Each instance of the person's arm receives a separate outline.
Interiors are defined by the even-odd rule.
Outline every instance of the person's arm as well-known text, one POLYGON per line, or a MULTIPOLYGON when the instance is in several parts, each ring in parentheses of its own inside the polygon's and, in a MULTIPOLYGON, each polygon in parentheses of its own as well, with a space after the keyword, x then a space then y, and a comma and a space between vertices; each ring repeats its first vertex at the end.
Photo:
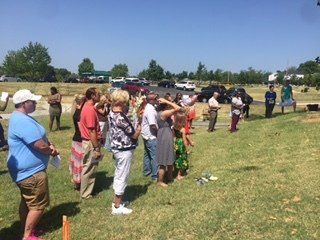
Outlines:
POLYGON ((99 113, 103 115, 106 113, 106 106, 104 105, 97 105, 97 107, 96 108, 99 113))
POLYGON ((158 130, 158 128, 156 124, 151 124, 150 126, 149 124, 151 131, 157 132, 158 130))
POLYGON ((176 104, 177 103, 171 102, 163 98, 160 98, 159 101, 160 104, 166 104, 172 107, 172 109, 168 110, 164 110, 161 114, 160 116, 162 120, 165 120, 170 117, 175 113, 180 110, 181 107, 176 104))
POLYGON ((136 129, 135 130, 134 134, 132 136, 133 139, 138 139, 138 138, 140 135, 142 129, 141 124, 140 122, 139 122, 136 129))
POLYGON ((182 138, 185 146, 187 149, 187 146, 194 146, 194 144, 190 137, 190 135, 186 134, 186 132, 185 128, 183 128, 180 130, 182 134, 182 138))
POLYGON ((36 141, 31 146, 39 152, 48 155, 55 156, 59 154, 59 153, 55 147, 54 146, 54 145, 48 142, 48 143, 42 139, 40 139, 36 141))
POLYGON ((89 128, 88 131, 89 129, 89 134, 90 140, 93 146, 95 154, 95 157, 96 159, 100 157, 101 156, 100 145, 98 138, 98 134, 95 129, 93 129, 89 128))
POLYGON ((8 104, 9 96, 7 97, 5 102, 0 101, 0 111, 5 111, 6 108, 8 104))

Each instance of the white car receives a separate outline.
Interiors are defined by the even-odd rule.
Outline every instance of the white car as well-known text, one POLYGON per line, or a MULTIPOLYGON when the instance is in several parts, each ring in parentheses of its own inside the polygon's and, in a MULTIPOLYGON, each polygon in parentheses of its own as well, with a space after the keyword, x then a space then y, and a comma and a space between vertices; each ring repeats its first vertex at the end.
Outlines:
POLYGON ((194 90, 196 87, 193 81, 181 81, 175 84, 175 86, 176 89, 181 89, 186 91, 187 90, 194 91, 194 90))
POLYGON ((125 81, 125 77, 117 77, 115 78, 110 80, 110 83, 119 82, 124 82, 125 81))
POLYGON ((4 75, 3 74, 0 78, 0 82, 19 82, 22 80, 19 78, 10 76, 4 75))

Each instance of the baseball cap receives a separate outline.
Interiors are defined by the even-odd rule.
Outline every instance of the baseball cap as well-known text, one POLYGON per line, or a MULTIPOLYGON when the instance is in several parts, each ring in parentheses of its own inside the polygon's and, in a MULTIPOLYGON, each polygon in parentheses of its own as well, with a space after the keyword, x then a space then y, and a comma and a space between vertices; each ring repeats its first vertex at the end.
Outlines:
POLYGON ((40 95, 35 95, 28 90, 27 89, 23 89, 18 91, 13 95, 13 103, 16 104, 22 103, 29 100, 34 101, 38 101, 40 100, 42 96, 40 95))

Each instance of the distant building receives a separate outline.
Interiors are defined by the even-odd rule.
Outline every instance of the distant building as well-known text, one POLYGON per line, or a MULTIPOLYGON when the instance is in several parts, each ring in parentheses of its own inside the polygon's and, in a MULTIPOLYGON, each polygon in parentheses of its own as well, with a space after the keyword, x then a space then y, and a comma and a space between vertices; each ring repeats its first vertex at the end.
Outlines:
POLYGON ((284 80, 292 80, 293 78, 297 79, 297 80, 305 78, 304 77, 304 75, 300 74, 287 74, 284 76, 284 80))
POLYGON ((278 73, 273 73, 268 76, 268 81, 270 82, 274 81, 272 82, 276 81, 277 77, 278 77, 278 73))

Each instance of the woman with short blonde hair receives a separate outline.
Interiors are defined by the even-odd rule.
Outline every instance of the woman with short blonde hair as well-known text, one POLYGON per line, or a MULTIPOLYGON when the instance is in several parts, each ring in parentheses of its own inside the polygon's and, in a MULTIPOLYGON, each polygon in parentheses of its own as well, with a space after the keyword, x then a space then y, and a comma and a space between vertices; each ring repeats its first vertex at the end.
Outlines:
POLYGON ((128 92, 121 90, 116 90, 111 94, 112 106, 108 117, 109 125, 109 138, 111 151, 113 155, 115 162, 115 169, 113 186, 114 192, 114 199, 112 205, 112 214, 115 215, 130 214, 133 210, 128 208, 123 204, 122 200, 128 180, 132 160, 134 151, 137 145, 137 140, 141 132, 141 119, 138 123, 136 129, 134 127, 132 123, 126 115, 126 112, 128 108, 129 100, 129 96, 128 92))
POLYGON ((121 90, 117 90, 115 91, 111 94, 111 96, 112 106, 126 104, 129 102, 129 93, 127 91, 121 90))

